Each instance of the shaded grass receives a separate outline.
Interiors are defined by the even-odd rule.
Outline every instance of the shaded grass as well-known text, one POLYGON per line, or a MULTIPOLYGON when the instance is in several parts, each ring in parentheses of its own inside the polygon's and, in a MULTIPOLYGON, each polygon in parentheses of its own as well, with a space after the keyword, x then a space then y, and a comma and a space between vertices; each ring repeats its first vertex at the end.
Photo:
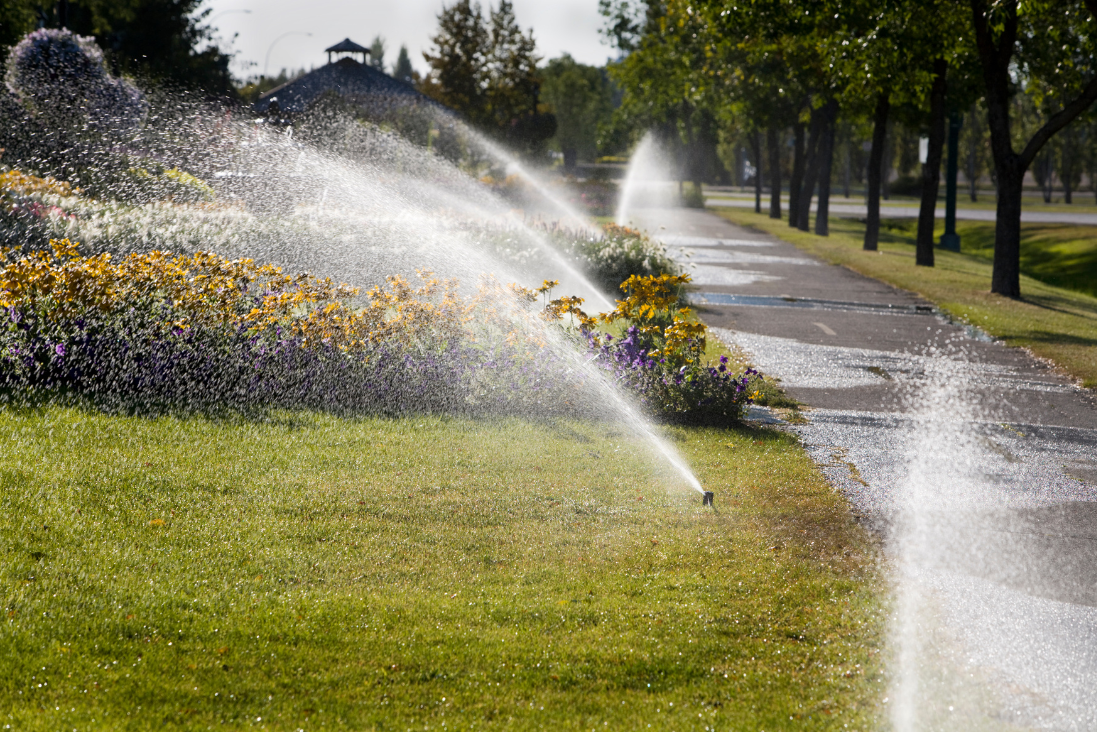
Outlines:
MULTIPOLYGON (((1024 273, 1047 284, 1097 296, 1097 227, 1065 224, 1023 223, 1021 232, 1021 268, 1024 273)), ((962 247, 965 252, 989 261, 993 261, 994 225, 988 222, 957 222, 957 232, 961 235, 962 247)))
POLYGON ((702 509, 699 498, 612 425, 575 422, 346 419, 290 412, 268 423, 112 417, 56 407, 33 411, 0 410, 0 437, 8 447, 0 459, 0 618, 0 721, 17 729, 149 729, 223 726, 280 729, 518 728, 523 729, 866 729, 876 723, 884 623, 874 545, 791 436, 771 431, 672 428, 665 433, 717 497, 717 512, 702 509))
POLYGON ((1047 284, 1027 275, 1021 277, 1022 299, 1016 300, 990 293, 991 263, 979 254, 936 251, 936 267, 917 267, 914 262, 913 221, 886 221, 882 227, 878 252, 865 252, 862 248, 864 224, 852 219, 831 218, 829 237, 820 237, 789 228, 786 223, 769 219, 767 215, 732 209, 712 209, 716 213, 739 225, 750 226, 780 237, 821 258, 918 294, 937 305, 959 320, 975 325, 1012 346, 1028 347, 1037 356, 1053 361, 1089 388, 1097 388, 1097 297, 1047 284))
MULTIPOLYGON (((1052 203, 1044 203, 1041 194, 1026 191, 1022 203, 1023 211, 1030 212, 1073 214, 1082 214, 1097 213, 1097 205, 1092 192, 1087 191, 1081 195, 1075 194, 1073 204, 1066 204, 1057 196, 1052 203)), ((957 206, 959 210, 972 210, 995 211, 997 206, 993 193, 985 192, 979 196, 979 200, 973 203, 964 191, 958 197, 957 206)), ((914 196, 898 195, 893 194, 889 199, 880 201, 883 208, 897 206, 906 208, 917 209, 920 204, 920 198, 914 196)), ((864 204, 864 189, 854 189, 850 198, 839 195, 832 196, 831 205, 852 204, 864 204)), ((732 193, 706 190, 706 197, 717 198, 732 198, 753 201, 753 193, 732 193)), ((787 211, 788 195, 787 188, 782 196, 783 209, 787 211)), ((764 205, 768 206, 769 195, 768 190, 763 194, 764 205)), ((944 206, 943 193, 939 205, 944 206)))

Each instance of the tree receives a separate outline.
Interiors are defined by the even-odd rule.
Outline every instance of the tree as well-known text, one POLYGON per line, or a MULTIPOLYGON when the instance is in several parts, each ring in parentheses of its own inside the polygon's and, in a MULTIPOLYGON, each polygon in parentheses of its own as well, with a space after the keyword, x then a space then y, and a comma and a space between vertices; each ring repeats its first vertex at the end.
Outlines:
POLYGON ((1055 147, 1056 156, 1059 162, 1060 179, 1063 187, 1064 203, 1073 204, 1073 193, 1081 182, 1082 168, 1078 159, 1081 152, 1080 126, 1076 121, 1065 128, 1058 137, 1058 143, 1055 147))
POLYGON ((935 210, 939 187, 940 173, 946 130, 946 102, 948 62, 944 57, 938 57, 933 60, 933 80, 930 92, 929 134, 926 160, 922 167, 921 197, 916 236, 916 264, 922 266, 934 266, 935 261, 934 252, 933 230, 935 223, 935 210))
POLYGON ((705 17, 683 2, 651 0, 645 3, 601 4, 603 12, 617 26, 615 30, 603 29, 607 36, 620 38, 630 52, 606 69, 622 91, 621 106, 614 112, 617 120, 627 120, 635 138, 647 131, 656 132, 662 145, 679 161, 679 181, 691 180, 698 191, 705 179, 711 179, 717 171, 718 119, 727 112, 719 108, 720 98, 713 90, 723 85, 723 80, 715 77, 711 56, 712 37, 705 17))
POLYGON ((384 58, 386 50, 386 44, 383 36, 377 35, 373 40, 370 47, 370 53, 369 64, 374 68, 383 72, 385 67, 384 62, 384 58))
POLYGON ((439 31, 432 39, 432 52, 425 52, 424 57, 432 69, 420 87, 421 91, 463 114, 469 122, 494 136, 503 138, 527 152, 534 152, 556 132, 555 118, 539 109, 540 80, 537 73, 537 58, 532 31, 525 34, 517 24, 510 0, 501 0, 498 8, 490 11, 490 25, 485 23, 480 7, 469 0, 460 0, 439 14, 439 31))
POLYGON ((563 154, 565 170, 573 170, 579 159, 591 160, 597 153, 600 129, 608 124, 612 111, 612 87, 603 69, 577 63, 567 53, 559 58, 551 60, 540 72, 542 77, 542 96, 557 119, 557 130, 554 140, 563 154))
POLYGON ((439 31, 432 39, 433 52, 424 52, 423 56, 431 69, 429 81, 434 85, 426 90, 440 102, 463 114, 473 124, 485 125, 490 118, 487 101, 486 72, 490 50, 490 34, 484 23, 479 4, 473 5, 470 0, 459 0, 454 5, 444 8, 438 17, 439 31))
POLYGON ((392 69, 392 76, 397 79, 409 83, 413 83, 415 78, 415 73, 410 61, 406 45, 402 44, 398 53, 397 60, 392 69))
POLYGON ((515 126, 522 118, 537 114, 540 89, 540 80, 538 74, 538 62, 532 30, 525 34, 517 23, 510 0, 500 0, 499 7, 490 13, 490 31, 491 47, 488 56, 488 105, 496 125, 504 129, 515 126))
POLYGON ((998 194, 991 292, 1014 298, 1020 297, 1020 248, 1022 187, 1024 175, 1039 153, 1053 136, 1090 107, 1097 96, 1097 0, 1028 0, 1022 9, 1019 0, 1003 0, 991 4, 984 0, 969 0, 981 66, 998 194), (1016 90, 1015 74, 1022 76, 1044 96, 1055 99, 1059 110, 1030 136, 1020 140, 1021 150, 1015 152, 1010 123, 1010 101, 1016 90))

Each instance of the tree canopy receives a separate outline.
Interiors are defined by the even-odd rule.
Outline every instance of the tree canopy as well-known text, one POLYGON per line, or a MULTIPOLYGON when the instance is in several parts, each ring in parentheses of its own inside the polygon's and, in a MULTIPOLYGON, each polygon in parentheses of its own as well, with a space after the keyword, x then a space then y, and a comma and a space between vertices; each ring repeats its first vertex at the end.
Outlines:
MULTIPOLYGON (((114 74, 126 74, 158 83, 198 89, 217 95, 233 95, 234 89, 229 68, 230 56, 211 44, 213 30, 204 22, 211 11, 199 9, 203 0, 68 0, 66 27, 78 35, 92 36, 103 50, 108 67, 114 74)), ((49 0, 5 0, 0 5, 0 44, 5 51, 27 33, 39 26, 59 27, 58 4, 49 0)))
POLYGON ((557 119, 557 131, 554 139, 564 157, 565 168, 571 170, 579 159, 590 160, 597 155, 601 131, 612 113, 612 86, 603 69, 578 63, 567 54, 548 62, 540 72, 543 78, 542 97, 557 119))
POLYGON ((510 0, 501 0, 497 8, 489 8, 489 17, 485 19, 479 4, 468 0, 459 1, 440 12, 438 33, 432 38, 432 49, 423 55, 431 71, 420 87, 423 92, 461 113, 474 125, 494 136, 500 137, 528 151, 541 145, 556 132, 555 118, 540 108, 540 80, 537 68, 538 60, 532 31, 523 32, 516 20, 510 0))
MULTIPOLYGON (((826 205, 839 117, 848 129, 873 128, 869 166, 869 225, 864 246, 874 248, 883 167, 887 167, 887 135, 893 120, 929 138, 929 154, 922 168, 919 264, 933 264, 932 226, 947 115, 962 116, 975 105, 987 114, 978 122, 989 134, 994 179, 999 193, 993 292, 1018 297, 1021 182, 1027 172, 1055 136, 1085 112, 1097 97, 1097 0, 760 0, 600 0, 605 34, 623 54, 609 71, 624 91, 621 115, 631 117, 634 128, 672 130, 687 149, 698 139, 708 118, 716 119, 724 136, 747 142, 756 166, 762 168, 762 132, 770 152, 767 163, 777 206, 787 135, 793 138, 790 223, 806 228, 810 201, 818 185, 817 233, 826 234, 826 205), (1039 124, 1014 124, 1012 118, 1022 109, 1034 110, 1039 124)), ((1080 132, 1063 137, 1063 145, 1075 150, 1080 132)), ((1067 163, 1063 175, 1075 180, 1081 171, 1067 163)))

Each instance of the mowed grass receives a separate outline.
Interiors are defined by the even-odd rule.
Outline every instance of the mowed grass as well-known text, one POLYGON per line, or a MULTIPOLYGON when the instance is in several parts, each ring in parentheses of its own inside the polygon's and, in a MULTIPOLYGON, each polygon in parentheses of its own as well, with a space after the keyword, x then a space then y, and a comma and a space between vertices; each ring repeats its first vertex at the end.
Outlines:
POLYGON ((915 266, 913 221, 883 221, 878 252, 866 252, 862 249, 864 224, 852 219, 831 218, 829 237, 820 237, 788 227, 786 222, 768 219, 768 215, 733 209, 712 209, 716 213, 737 224, 756 228, 781 238, 816 256, 923 296, 959 320, 970 323, 1011 345, 1029 348, 1035 355, 1051 360, 1089 388, 1097 388, 1097 297, 1048 284, 1023 273, 1019 301, 990 293, 991 264, 983 248, 957 253, 937 249, 933 268, 915 266))
POLYGON ((352 420, 309 414, 284 414, 266 423, 115 417, 48 407, 38 411, 0 410, 0 552, 0 619, 0 727, 22 730, 211 728, 400 730, 411 729, 869 729, 878 723, 885 611, 875 544, 791 436, 770 430, 674 429, 664 433, 717 498, 713 512, 642 445, 610 424, 442 419, 352 420))
MULTIPOLYGON (((1021 268, 1024 273, 1047 284, 1097 296, 1097 227, 1066 224, 1038 223, 1024 223, 1022 227, 1021 250, 1021 268)), ((961 235, 963 251, 989 261, 993 261, 994 241, 994 225, 988 222, 957 222, 957 232, 961 235)))

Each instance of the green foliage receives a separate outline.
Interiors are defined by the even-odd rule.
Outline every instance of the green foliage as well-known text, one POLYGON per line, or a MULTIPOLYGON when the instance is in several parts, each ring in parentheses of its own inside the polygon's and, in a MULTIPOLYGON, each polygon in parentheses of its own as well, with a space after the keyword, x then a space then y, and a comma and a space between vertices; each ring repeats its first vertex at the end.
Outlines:
POLYGON ((439 17, 439 31, 432 39, 433 50, 423 56, 431 68, 424 91, 442 103, 462 113, 474 124, 487 124, 490 117, 487 107, 485 70, 488 63, 490 38, 478 4, 474 7, 470 0, 459 0, 454 5, 444 8, 439 17))
POLYGON ((269 77, 261 75, 250 79, 245 83, 238 87, 237 93, 247 103, 254 103, 262 95, 282 85, 298 79, 307 73, 307 69, 289 70, 282 68, 278 75, 269 77))
POLYGON ((647 131, 656 131, 661 143, 679 162, 680 177, 697 183, 713 181, 719 173, 716 149, 718 141, 717 118, 724 99, 713 92, 711 59, 713 38, 701 12, 683 2, 650 2, 643 6, 626 3, 602 3, 603 13, 609 13, 610 22, 618 22, 629 13, 634 14, 626 44, 631 51, 607 70, 622 92, 621 104, 615 111, 615 132, 628 128, 633 144, 647 131))
POLYGON ((603 128, 608 125, 612 112, 612 86, 603 70, 575 62, 567 53, 559 58, 549 61, 541 71, 543 79, 542 98, 556 118, 557 128, 552 144, 564 154, 565 167, 571 169, 578 160, 591 161, 596 157, 603 128))
POLYGON ((384 38, 380 35, 376 35, 371 43, 368 64, 377 69, 384 72, 384 58, 386 50, 386 46, 384 38))
POLYGON ((120 184, 127 189, 126 199, 139 202, 160 201, 170 201, 180 203, 194 203, 213 200, 215 196, 213 188, 197 177, 179 169, 152 165, 148 167, 130 167, 121 178, 120 184))
POLYGON ((402 43, 397 58, 392 70, 392 76, 397 79, 409 83, 414 83, 415 79, 415 74, 408 53, 406 45, 402 43))
POLYGON ((433 49, 423 54, 432 71, 419 87, 422 92, 461 113, 472 123, 492 135, 506 140, 528 152, 536 153, 556 131, 555 118, 539 109, 539 78, 532 30, 526 33, 518 26, 510 0, 500 0, 499 8, 489 9, 489 20, 486 24, 479 5, 469 0, 459 0, 439 15, 439 31, 432 39, 433 49))
MULTIPOLYGON (((202 8, 203 0, 69 0, 67 28, 78 34, 94 37, 106 56, 109 67, 113 72, 225 96, 234 96, 234 87, 229 69, 230 56, 209 44, 213 37, 213 29, 203 23, 212 11, 202 8)), ((5 0, 0 6, 0 44, 5 48, 36 27, 40 18, 49 27, 57 27, 57 3, 43 0, 5 0)))
POLYGON ((701 209, 705 208, 705 201, 702 187, 693 183, 689 183, 683 186, 682 199, 682 205, 688 208, 694 208, 701 209))
POLYGON ((550 230, 550 241, 561 251, 573 259, 594 282, 608 292, 616 292, 621 283, 635 276, 674 275, 679 273, 680 269, 676 262, 668 256, 663 245, 639 231, 614 224, 606 224, 600 235, 561 229, 550 230))

